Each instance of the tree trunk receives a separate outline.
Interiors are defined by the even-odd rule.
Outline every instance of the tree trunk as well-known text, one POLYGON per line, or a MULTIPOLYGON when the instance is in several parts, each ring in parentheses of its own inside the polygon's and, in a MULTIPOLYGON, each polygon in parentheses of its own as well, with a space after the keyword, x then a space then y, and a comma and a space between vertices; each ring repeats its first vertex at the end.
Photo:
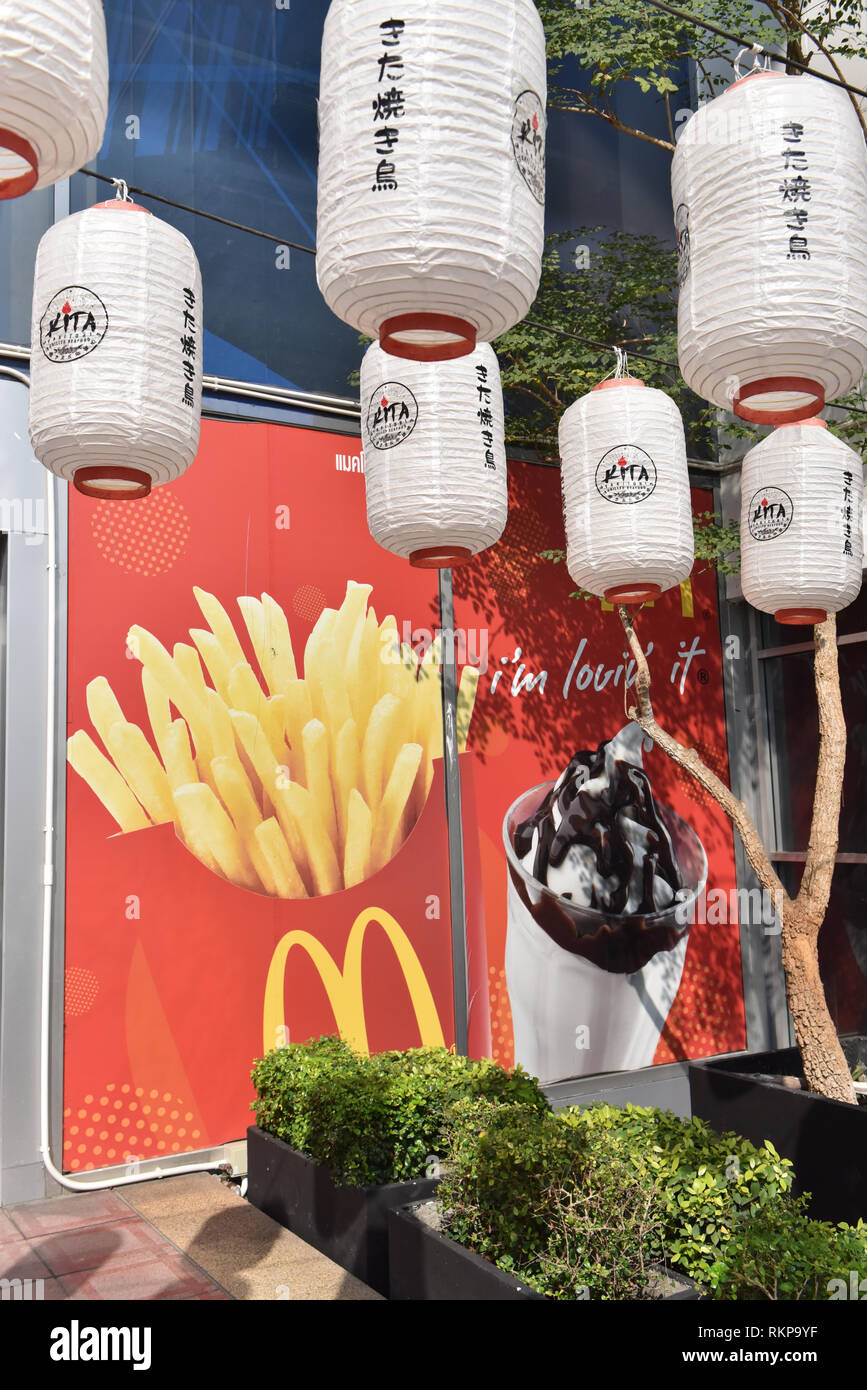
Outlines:
POLYGON ((739 832, 747 858, 764 890, 770 894, 780 923, 783 964, 786 976, 787 998, 808 1086, 813 1091, 830 1098, 857 1104, 852 1078, 827 1005, 818 965, 818 935, 827 910, 839 837, 839 820, 846 747, 846 732, 839 681, 835 617, 815 627, 815 678, 819 724, 819 751, 813 811, 807 855, 798 896, 793 900, 784 890, 747 808, 701 759, 695 750, 684 746, 657 723, 650 698, 651 679, 647 659, 635 631, 633 619, 625 607, 618 609, 636 666, 635 687, 639 705, 627 711, 651 739, 679 765, 687 770, 714 798, 739 832))
POLYGON ((814 671, 819 727, 819 748, 813 808, 806 860, 797 899, 783 908, 782 951, 787 983, 787 998, 809 1088, 834 1099, 857 1103, 852 1078, 828 1010, 818 964, 818 936, 827 911, 839 838, 839 823, 846 752, 846 729, 840 688, 835 616, 814 627, 815 647, 814 671))
POLYGON ((810 920, 797 903, 790 903, 783 908, 782 956, 786 977, 787 999, 809 1089, 830 1098, 857 1103, 850 1073, 828 1010, 819 970, 817 943, 821 920, 810 920))

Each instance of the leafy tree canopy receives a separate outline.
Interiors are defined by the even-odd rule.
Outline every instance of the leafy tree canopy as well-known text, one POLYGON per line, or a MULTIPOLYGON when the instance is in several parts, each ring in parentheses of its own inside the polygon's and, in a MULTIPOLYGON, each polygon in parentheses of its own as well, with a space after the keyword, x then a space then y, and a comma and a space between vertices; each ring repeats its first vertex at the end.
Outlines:
MULTIPOLYGON (((601 118, 619 130, 673 150, 676 136, 670 98, 681 86, 685 62, 695 60, 702 78, 703 95, 709 96, 729 81, 718 60, 732 58, 732 44, 712 32, 655 9, 644 0, 536 0, 546 31, 551 66, 549 100, 551 106, 601 118), (635 83, 643 93, 656 92, 666 105, 669 140, 623 123, 615 109, 619 85, 635 83), (587 78, 581 90, 568 84, 566 59, 577 59, 587 78)), ((796 61, 809 65, 821 52, 833 66, 841 59, 864 56, 866 0, 788 0, 685 0, 676 6, 722 29, 796 61)))

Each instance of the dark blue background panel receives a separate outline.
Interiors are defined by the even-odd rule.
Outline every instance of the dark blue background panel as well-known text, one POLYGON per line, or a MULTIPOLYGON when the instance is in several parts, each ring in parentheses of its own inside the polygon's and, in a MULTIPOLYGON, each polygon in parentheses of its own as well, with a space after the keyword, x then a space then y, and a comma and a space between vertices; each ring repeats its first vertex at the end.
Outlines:
MULTIPOLYGON (((100 172, 306 246, 315 246, 317 140, 316 109, 321 32, 329 0, 176 0, 105 0, 110 62, 110 108, 105 140, 95 166, 100 172)), ((205 313, 204 370, 209 374, 336 395, 355 394, 349 380, 362 355, 356 333, 331 315, 317 289, 313 257, 143 199, 152 212, 179 227, 194 243, 203 272, 205 313)), ((621 135, 595 118, 553 111, 550 124, 547 221, 549 232, 590 225, 654 233, 668 239, 671 225, 667 154, 621 135)), ((0 295, 0 338, 25 344, 29 337, 29 289, 37 240, 51 217, 51 194, 31 194, 14 205, 0 205, 0 269, 15 292, 7 299, 0 295)), ((652 96, 643 97, 624 88, 622 117, 664 133, 664 112, 652 96)), ((78 174, 70 183, 72 212, 113 195, 105 184, 78 174)), ((570 85, 584 86, 580 71, 563 74, 570 85)))

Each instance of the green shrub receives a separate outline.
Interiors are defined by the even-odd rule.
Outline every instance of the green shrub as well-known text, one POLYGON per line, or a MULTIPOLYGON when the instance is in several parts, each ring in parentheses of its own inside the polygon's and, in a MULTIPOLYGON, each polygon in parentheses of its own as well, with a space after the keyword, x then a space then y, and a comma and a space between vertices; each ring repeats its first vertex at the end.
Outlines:
POLYGON ((737 1217, 728 1243, 720 1250, 707 1282, 717 1298, 735 1300, 812 1301, 851 1297, 867 1274, 867 1226, 861 1221, 857 1227, 830 1224, 806 1218, 806 1197, 774 1201, 753 1218, 737 1217))
POLYGON ((701 1284, 707 1286, 721 1250, 725 1248, 740 1215, 752 1219, 791 1190, 793 1177, 791 1161, 781 1158, 768 1141, 760 1149, 736 1134, 717 1134, 702 1119, 682 1120, 670 1112, 628 1105, 623 1109, 599 1103, 582 1110, 574 1109, 564 1113, 564 1119, 581 1133, 592 1156, 601 1164, 614 1160, 632 1168, 639 1177, 652 1179, 662 1203, 665 1242, 669 1261, 701 1284))
POLYGON ((443 1153, 442 1129, 446 1113, 457 1098, 470 1096, 489 1097, 547 1112, 548 1104, 537 1083, 518 1067, 508 1073, 491 1061, 473 1061, 441 1048, 423 1048, 361 1056, 338 1037, 326 1037, 273 1050, 255 1064, 252 1075, 258 1098, 252 1105, 258 1125, 296 1149, 329 1167, 337 1181, 352 1185, 377 1185, 423 1177, 443 1153))
POLYGON ((647 1297, 648 1265, 663 1258, 661 1209, 653 1181, 616 1160, 598 1164, 589 1155, 581 1132, 558 1116, 523 1105, 506 1106, 485 1099, 456 1103, 447 1126, 446 1171, 438 1193, 448 1235, 550 1297, 573 1300, 577 1298, 623 1299, 647 1297))

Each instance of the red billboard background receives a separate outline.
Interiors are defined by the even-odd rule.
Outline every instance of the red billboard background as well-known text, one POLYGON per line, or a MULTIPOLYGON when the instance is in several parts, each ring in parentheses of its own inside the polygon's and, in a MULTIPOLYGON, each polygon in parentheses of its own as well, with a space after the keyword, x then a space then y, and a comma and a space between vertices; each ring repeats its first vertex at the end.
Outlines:
MULTIPOLYGON (((228 883, 192 856, 167 824, 123 834, 85 781, 70 770, 67 783, 66 993, 64 1161, 74 1171, 196 1149, 238 1138, 249 1121, 250 1065, 266 1046, 338 1029, 375 1049, 454 1039, 447 831, 441 763, 421 817, 392 862, 357 887, 304 901, 279 901, 228 883)), ((219 597, 253 660, 235 598, 270 593, 286 612, 298 661, 322 609, 340 605, 348 579, 373 585, 370 603, 423 643, 439 628, 435 579, 378 548, 367 533, 359 442, 342 436, 278 426, 205 421, 197 464, 181 479, 138 503, 106 504, 69 493, 68 730, 92 730, 85 695, 88 682, 106 675, 127 719, 149 731, 139 662, 125 644, 134 623, 152 632, 169 651, 203 623, 194 585, 219 597)), ((511 1024, 504 972, 506 878, 501 838, 504 811, 520 792, 559 772, 577 747, 593 747, 625 724, 623 680, 614 681, 624 643, 616 614, 575 598, 566 569, 538 557, 563 542, 557 470, 512 464, 510 523, 501 545, 455 574, 456 626, 478 632, 464 657, 483 667, 462 770, 471 984, 476 1001, 471 1049, 512 1062, 511 1024), (544 669, 546 681, 520 688, 544 669)), ((727 768, 715 578, 708 573, 665 597, 641 618, 660 722, 695 745, 724 777, 727 768), (670 676, 679 652, 692 649, 684 684, 670 676)), ((657 1048, 657 1062, 745 1045, 737 924, 692 929, 682 983, 657 1048)), ((694 826, 708 853, 711 884, 728 889, 735 884, 731 834, 726 819, 693 783, 656 751, 645 762, 655 792, 694 826)))
MULTIPOLYGON (((506 1066, 513 1061, 512 1026, 504 965, 507 879, 502 840, 504 814, 520 793, 560 774, 577 749, 594 749, 625 726, 635 689, 625 690, 628 656, 623 628, 616 612, 596 598, 579 599, 564 564, 541 558, 542 553, 564 547, 559 471, 549 467, 511 465, 509 523, 501 542, 454 576, 457 629, 487 632, 487 675, 481 678, 468 745, 474 756, 491 993, 494 1056, 506 1066)), ((709 866, 708 889, 726 893, 726 922, 692 925, 682 980, 653 1059, 658 1064, 746 1047, 732 830, 726 816, 697 783, 656 748, 643 756, 654 794, 692 825, 706 849, 709 866)), ((724 781, 729 781, 716 575, 698 564, 689 582, 642 609, 636 627, 651 666, 653 707, 662 726, 697 752, 724 781)), ((694 488, 692 505, 697 513, 713 510, 713 493, 694 488)))

